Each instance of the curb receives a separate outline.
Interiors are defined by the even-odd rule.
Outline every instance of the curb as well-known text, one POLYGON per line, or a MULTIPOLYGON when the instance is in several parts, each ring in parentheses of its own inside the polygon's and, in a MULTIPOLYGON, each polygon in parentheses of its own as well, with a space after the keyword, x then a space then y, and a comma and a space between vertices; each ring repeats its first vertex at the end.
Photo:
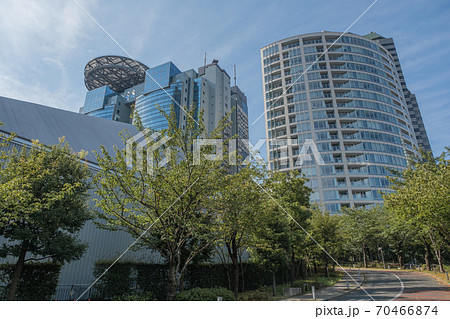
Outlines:
POLYGON ((362 282, 358 284, 358 286, 343 293, 336 296, 331 297, 331 298, 325 299, 322 301, 329 301, 339 297, 344 296, 352 292, 361 287, 361 286, 366 280, 366 276, 367 275, 363 274, 363 280, 362 282))
POLYGON ((418 273, 430 276, 434 278, 439 281, 448 286, 450 286, 450 283, 449 283, 434 275, 429 273, 422 272, 418 272, 418 273))
MULTIPOLYGON (((300 301, 326 301, 331 300, 350 293, 357 289, 361 287, 361 286, 366 280, 366 276, 365 274, 361 274, 363 275, 363 279, 356 287, 352 288, 345 292, 326 299, 317 300, 319 299, 313 300, 311 297, 311 300, 297 300, 300 301)), ((290 296, 292 297, 290 297, 286 299, 282 299, 279 301, 289 301, 289 298, 294 297, 296 296, 290 296)), ((327 288, 333 287, 335 285, 344 280, 342 278, 342 280, 338 282, 332 286, 326 287, 327 288)), ((297 296, 302 296, 302 294, 298 295, 297 296)))
POLYGON ((385 271, 392 272, 396 271, 410 273, 414 273, 426 275, 430 276, 434 278, 439 281, 448 286, 450 286, 450 283, 438 277, 431 273, 419 271, 415 269, 414 270, 406 269, 373 269, 369 268, 365 270, 372 271, 385 271))

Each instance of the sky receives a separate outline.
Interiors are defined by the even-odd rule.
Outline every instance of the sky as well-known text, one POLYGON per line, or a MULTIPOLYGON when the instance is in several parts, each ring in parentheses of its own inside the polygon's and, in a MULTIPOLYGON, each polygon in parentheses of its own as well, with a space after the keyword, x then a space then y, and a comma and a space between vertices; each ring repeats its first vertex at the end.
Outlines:
MULTIPOLYGON (((252 144, 265 137, 265 127, 263 117, 251 125, 264 112, 260 54, 261 47, 287 37, 324 30, 344 32, 375 0, 358 0, 226 1, 177 1, 57 0, 1 0, 0 5, 0 95, 77 112, 83 104, 87 90, 84 84, 83 68, 90 59, 104 55, 127 55, 151 67, 171 60, 181 71, 201 67, 206 51, 208 63, 214 58, 231 76, 234 63, 237 68, 237 84, 248 96, 250 136, 252 144)), ((363 35, 372 31, 394 39, 408 88, 416 94, 434 154, 439 154, 449 145, 450 131, 450 0, 378 0, 348 31, 363 35)), ((265 147, 260 151, 265 158, 265 147)))

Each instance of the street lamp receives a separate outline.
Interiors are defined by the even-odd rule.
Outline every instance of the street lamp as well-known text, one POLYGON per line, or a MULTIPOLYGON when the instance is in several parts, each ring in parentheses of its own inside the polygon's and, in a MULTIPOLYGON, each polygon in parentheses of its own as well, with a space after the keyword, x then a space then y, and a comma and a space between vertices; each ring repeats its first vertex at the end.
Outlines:
POLYGON ((386 269, 386 267, 384 257, 383 251, 382 247, 379 247, 378 250, 380 251, 383 264, 383 268, 386 269))

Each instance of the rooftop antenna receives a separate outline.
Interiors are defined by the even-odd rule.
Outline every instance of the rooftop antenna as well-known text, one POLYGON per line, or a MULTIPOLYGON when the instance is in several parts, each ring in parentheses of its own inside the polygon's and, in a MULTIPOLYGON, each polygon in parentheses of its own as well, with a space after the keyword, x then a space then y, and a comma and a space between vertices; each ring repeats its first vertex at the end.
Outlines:
POLYGON ((204 56, 204 66, 206 66, 206 55, 207 55, 205 51, 204 56))
POLYGON ((234 63, 234 86, 236 86, 236 66, 234 63))

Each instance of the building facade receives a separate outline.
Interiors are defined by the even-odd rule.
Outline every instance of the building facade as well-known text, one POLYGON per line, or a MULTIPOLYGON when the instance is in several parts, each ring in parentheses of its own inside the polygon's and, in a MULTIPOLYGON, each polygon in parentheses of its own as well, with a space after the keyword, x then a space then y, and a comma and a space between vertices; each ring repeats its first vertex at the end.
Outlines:
POLYGON ((392 38, 385 38, 374 32, 372 32, 364 36, 380 44, 390 53, 394 60, 394 64, 398 73, 400 81, 412 123, 418 145, 420 148, 427 152, 432 152, 431 146, 426 132, 422 117, 416 97, 413 93, 411 93, 407 87, 395 45, 395 44, 392 38))
POLYGON ((79 112, 83 114, 126 123, 131 123, 131 107, 135 102, 136 96, 142 94, 144 87, 145 73, 149 68, 143 64, 134 60, 125 57, 117 56, 101 56, 88 62, 84 69, 85 83, 88 90, 85 99, 84 106, 80 108, 79 112))
POLYGON ((231 87, 231 103, 232 109, 231 122, 232 132, 237 135, 237 141, 236 145, 237 155, 244 159, 249 155, 248 146, 246 142, 249 138, 248 113, 247 99, 244 93, 236 86, 231 87))
POLYGON ((407 164, 407 156, 414 154, 418 143, 395 58, 383 45, 365 37, 349 33, 342 35, 335 32, 321 32, 296 36, 272 43, 261 49, 268 160, 270 169, 283 171, 298 170, 305 174, 313 191, 310 202, 322 204, 330 212, 338 212, 341 208, 367 206, 383 202, 379 192, 389 191, 387 177, 390 169, 402 170, 407 164), (304 153, 315 153, 321 157, 311 156, 303 162, 304 153), (302 150, 305 145, 309 147, 302 150))
POLYGON ((231 124, 225 129, 224 136, 237 136, 240 151, 246 154, 242 140, 248 139, 248 114, 247 99, 245 95, 237 86, 231 87, 229 74, 220 67, 216 59, 211 63, 200 67, 197 72, 192 69, 182 72, 171 62, 166 63, 150 68, 139 62, 124 57, 106 56, 91 60, 85 67, 85 83, 88 90, 84 106, 80 109, 80 113, 92 116, 128 123, 134 122, 131 116, 134 107, 144 127, 159 130, 167 128, 168 124, 161 111, 169 112, 170 108, 174 107, 179 127, 184 129, 187 121, 185 110, 191 107, 197 108, 194 118, 198 122, 201 109, 203 113, 203 123, 208 134, 212 132, 225 116, 230 116, 231 124))

